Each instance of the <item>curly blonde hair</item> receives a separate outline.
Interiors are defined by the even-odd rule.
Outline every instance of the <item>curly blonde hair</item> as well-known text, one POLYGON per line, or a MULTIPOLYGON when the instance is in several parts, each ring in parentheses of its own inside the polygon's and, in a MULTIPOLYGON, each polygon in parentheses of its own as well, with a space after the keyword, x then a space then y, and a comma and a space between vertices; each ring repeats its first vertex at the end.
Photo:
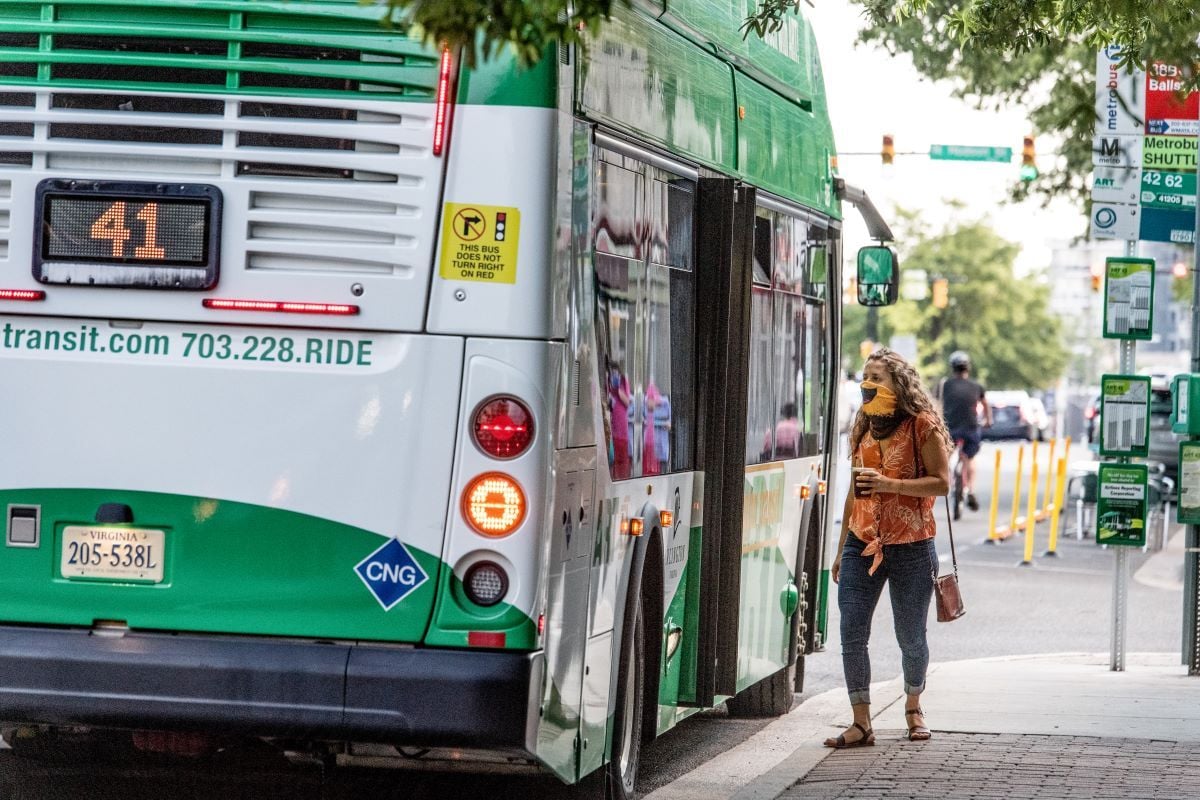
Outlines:
MULTIPOLYGON (((879 348, 868 356, 865 363, 878 362, 882 364, 892 379, 897 397, 897 413, 915 417, 925 412, 935 424, 935 432, 940 438, 944 447, 948 452, 953 449, 953 443, 940 413, 924 387, 915 368, 896 352, 886 348, 879 348)), ((850 433, 851 452, 858 446, 869 427, 867 415, 859 408, 850 433)))

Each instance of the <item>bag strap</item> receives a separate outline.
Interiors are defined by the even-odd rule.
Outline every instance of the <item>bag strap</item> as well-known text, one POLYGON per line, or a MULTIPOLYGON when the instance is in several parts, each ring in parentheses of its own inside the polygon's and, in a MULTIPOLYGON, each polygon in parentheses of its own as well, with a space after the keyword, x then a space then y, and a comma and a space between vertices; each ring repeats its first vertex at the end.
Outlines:
MULTIPOLYGON (((951 513, 948 494, 943 496, 945 503, 947 527, 951 550, 953 574, 957 577, 957 562, 953 536, 951 513)), ((917 478, 924 477, 924 470, 923 459, 918 444, 916 434, 916 417, 912 417, 910 429, 917 470, 917 478)), ((935 564, 934 576, 937 577, 937 569, 935 564)))

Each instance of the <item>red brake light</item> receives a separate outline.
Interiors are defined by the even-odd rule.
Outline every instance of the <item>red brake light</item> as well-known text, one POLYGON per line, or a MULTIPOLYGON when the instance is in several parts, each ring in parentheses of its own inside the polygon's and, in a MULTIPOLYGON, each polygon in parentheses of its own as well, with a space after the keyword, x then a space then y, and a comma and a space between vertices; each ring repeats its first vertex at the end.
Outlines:
POLYGON ((488 400, 477 409, 473 418, 473 434, 476 444, 487 454, 498 459, 514 458, 524 452, 533 439, 534 433, 533 416, 526 406, 514 398, 501 396, 488 400))
POLYGON ((33 301, 40 301, 45 299, 46 295, 44 291, 37 290, 15 289, 0 289, 0 300, 33 301))
POLYGON ((206 298, 201 302, 206 309, 222 310, 334 315, 344 316, 358 314, 360 309, 358 305, 299 302, 255 300, 206 298))
POLYGON ((453 61, 449 48, 444 48, 441 55, 436 100, 432 152, 434 156, 441 156, 448 142, 453 108, 453 93, 452 89, 453 61))

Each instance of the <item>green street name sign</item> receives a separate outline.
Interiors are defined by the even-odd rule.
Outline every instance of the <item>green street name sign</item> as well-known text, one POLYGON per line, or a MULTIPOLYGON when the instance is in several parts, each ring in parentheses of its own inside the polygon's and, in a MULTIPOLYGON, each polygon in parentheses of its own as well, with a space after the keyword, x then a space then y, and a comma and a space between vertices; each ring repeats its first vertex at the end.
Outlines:
POLYGON ((1194 209, 1196 205, 1197 178, 1195 172, 1171 172, 1155 170, 1144 170, 1142 176, 1140 200, 1143 207, 1171 209, 1194 209))
POLYGON ((1103 545, 1144 546, 1146 538, 1148 468, 1143 464, 1122 464, 1104 463, 1099 466, 1096 543, 1103 545))
POLYGON ((1010 147, 974 146, 958 145, 935 145, 930 146, 930 158, 936 160, 999 162, 1007 163, 1012 161, 1013 151, 1010 147))

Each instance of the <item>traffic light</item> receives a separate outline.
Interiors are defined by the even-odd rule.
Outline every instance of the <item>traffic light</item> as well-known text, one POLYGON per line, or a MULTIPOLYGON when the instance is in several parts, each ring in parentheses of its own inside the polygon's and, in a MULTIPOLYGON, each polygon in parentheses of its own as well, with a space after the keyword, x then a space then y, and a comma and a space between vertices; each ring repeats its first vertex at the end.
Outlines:
POLYGON ((947 308, 949 303, 948 290, 948 280, 944 278, 939 278, 932 281, 932 303, 935 308, 942 309, 947 308))
POLYGON ((1173 277, 1177 279, 1187 278, 1189 271, 1188 265, 1182 261, 1178 261, 1173 264, 1172 271, 1173 277))
POLYGON ((893 165, 895 153, 893 135, 883 135, 882 140, 881 158, 883 165, 893 165))
POLYGON ((1026 136, 1023 140, 1022 155, 1022 165, 1020 171, 1020 179, 1027 182, 1035 179, 1039 174, 1036 162, 1036 158, 1034 141, 1034 137, 1030 136, 1026 136))

